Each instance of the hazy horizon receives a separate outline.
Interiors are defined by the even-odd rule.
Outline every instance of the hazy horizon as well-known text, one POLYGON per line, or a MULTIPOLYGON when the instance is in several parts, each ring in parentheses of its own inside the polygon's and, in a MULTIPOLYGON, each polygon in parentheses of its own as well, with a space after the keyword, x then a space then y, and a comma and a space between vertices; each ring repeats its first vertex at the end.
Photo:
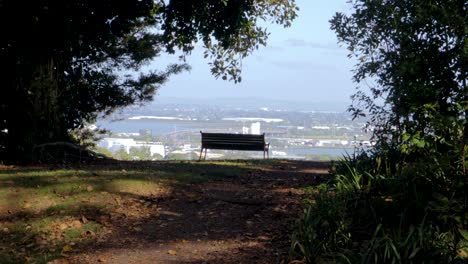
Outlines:
POLYGON ((156 96, 154 101, 150 102, 139 108, 156 108, 162 105, 169 104, 181 104, 196 105, 215 106, 227 108, 231 108, 235 107, 240 108, 244 107, 249 109, 266 107, 272 109, 281 109, 295 111, 293 110, 310 111, 322 111, 345 112, 351 103, 351 101, 316 101, 296 99, 278 99, 262 97, 244 97, 240 96, 236 97, 223 96, 215 97, 195 97, 173 96, 156 96))

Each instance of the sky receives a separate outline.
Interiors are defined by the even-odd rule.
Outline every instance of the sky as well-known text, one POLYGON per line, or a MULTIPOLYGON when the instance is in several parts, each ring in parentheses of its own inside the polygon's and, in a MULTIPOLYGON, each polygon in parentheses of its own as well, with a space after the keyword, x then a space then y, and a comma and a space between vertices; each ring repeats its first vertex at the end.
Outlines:
MULTIPOLYGON (((242 82, 237 84, 219 79, 211 75, 207 59, 203 59, 203 49, 200 47, 187 57, 187 62, 192 68, 190 72, 185 72, 174 76, 158 91, 155 102, 160 98, 169 97, 189 98, 195 101, 200 98, 229 98, 250 97, 280 100, 309 102, 338 102, 351 103, 350 97, 355 91, 355 84, 351 81, 353 63, 347 56, 347 49, 337 44, 337 39, 328 22, 337 11, 342 12, 348 11, 347 0, 295 0, 300 9, 297 17, 290 28, 286 28, 276 25, 267 25, 270 34, 267 47, 261 47, 249 57, 243 60, 242 77, 242 82)), ((174 59, 167 55, 156 59, 155 68, 166 60, 173 63, 174 59)))

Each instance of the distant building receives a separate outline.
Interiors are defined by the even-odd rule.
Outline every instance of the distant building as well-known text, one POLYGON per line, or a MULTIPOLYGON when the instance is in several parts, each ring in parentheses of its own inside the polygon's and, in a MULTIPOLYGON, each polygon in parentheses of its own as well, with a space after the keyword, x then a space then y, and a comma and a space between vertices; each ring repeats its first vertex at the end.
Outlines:
POLYGON ((261 126, 260 122, 254 122, 256 123, 252 123, 251 126, 250 130, 250 134, 260 134, 260 124, 261 126))
POLYGON ((155 143, 151 144, 141 144, 142 147, 149 147, 150 153, 152 157, 154 154, 158 154, 162 156, 163 157, 165 157, 166 152, 165 151, 165 146, 161 143, 155 143))
POLYGON ((328 126, 312 126, 312 129, 325 130, 329 130, 332 129, 328 126))
POLYGON ((260 122, 256 122, 251 124, 250 128, 248 127, 242 127, 242 134, 256 134, 258 135, 262 133, 260 133, 260 129, 261 125, 260 122))
POLYGON ((132 137, 136 137, 140 136, 140 133, 116 133, 117 136, 121 137, 125 137, 129 138, 132 137))
POLYGON ((165 148, 163 144, 159 142, 138 142, 131 138, 104 138, 98 142, 98 146, 104 148, 108 149, 109 151, 114 152, 118 151, 123 148, 125 152, 129 154, 132 147, 137 148, 141 148, 145 147, 149 148, 151 155, 158 154, 165 158, 165 154, 166 156, 165 148))
POLYGON ((315 145, 315 146, 320 147, 333 147, 342 146, 340 147, 348 146, 352 143, 351 142, 346 140, 341 140, 327 139, 325 140, 318 140, 315 145))
POLYGON ((110 150, 111 152, 115 152, 123 148, 125 152, 129 153, 130 147, 136 144, 135 140, 131 138, 104 138, 98 142, 98 146, 110 150))
POLYGON ((199 147, 194 147, 190 144, 183 144, 182 149, 180 149, 184 152, 188 152, 187 153, 189 152, 196 151, 200 149, 199 147))

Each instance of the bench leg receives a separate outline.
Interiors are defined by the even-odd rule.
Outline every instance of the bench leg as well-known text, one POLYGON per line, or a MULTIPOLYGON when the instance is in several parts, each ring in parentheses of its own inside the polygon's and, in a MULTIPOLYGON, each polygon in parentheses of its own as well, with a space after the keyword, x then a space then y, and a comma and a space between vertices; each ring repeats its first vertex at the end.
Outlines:
POLYGON ((201 148, 199 159, 199 161, 201 161, 203 152, 203 148, 201 148))
POLYGON ((207 148, 205 148, 204 160, 206 160, 207 150, 207 148))

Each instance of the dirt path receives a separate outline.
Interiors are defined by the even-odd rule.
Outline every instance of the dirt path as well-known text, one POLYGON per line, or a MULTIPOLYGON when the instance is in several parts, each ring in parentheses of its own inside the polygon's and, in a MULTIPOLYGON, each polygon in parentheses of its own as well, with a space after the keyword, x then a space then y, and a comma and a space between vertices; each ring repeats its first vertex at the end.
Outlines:
POLYGON ((112 232, 106 237, 61 261, 72 263, 248 263, 282 263, 287 262, 290 243, 289 238, 292 228, 301 208, 301 201, 304 196, 304 187, 316 184, 328 175, 329 164, 321 162, 285 161, 247 171, 243 175, 197 184, 192 184, 175 189, 163 196, 153 197, 151 201, 139 201, 148 204, 147 217, 133 222, 130 207, 127 219, 113 219, 110 215, 107 224, 112 232))

